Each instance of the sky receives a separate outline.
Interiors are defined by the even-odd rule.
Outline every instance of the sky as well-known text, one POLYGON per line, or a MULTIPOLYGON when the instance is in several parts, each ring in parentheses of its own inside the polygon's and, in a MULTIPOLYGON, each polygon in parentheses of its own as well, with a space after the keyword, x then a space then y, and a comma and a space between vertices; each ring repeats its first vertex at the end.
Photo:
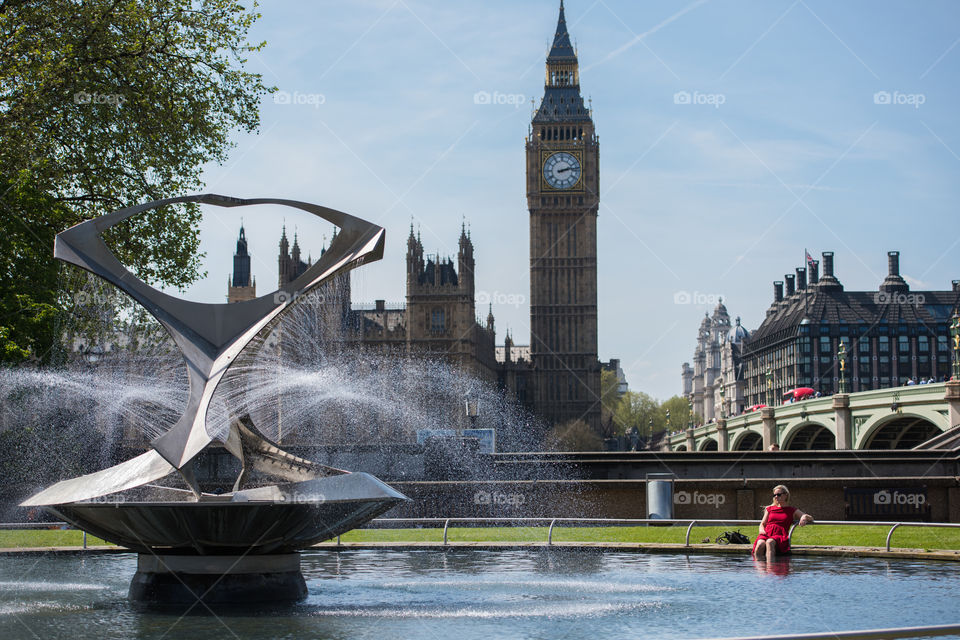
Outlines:
MULTIPOLYGON (((619 358, 631 389, 664 400, 680 392, 681 363, 691 361, 699 322, 721 300, 749 331, 759 326, 773 298, 773 281, 803 265, 804 252, 835 251, 836 275, 848 290, 876 290, 887 271, 886 251, 900 250, 901 272, 914 290, 943 290, 960 277, 960 121, 960 3, 944 1, 693 0, 663 1, 568 0, 565 5, 568 28, 578 50, 582 94, 591 101, 600 147, 600 207, 598 221, 599 358, 619 358)), ((255 134, 238 133, 228 162, 204 167, 205 191, 240 197, 282 197, 322 204, 377 223, 388 230, 385 258, 353 272, 353 303, 404 301, 406 240, 413 223, 428 253, 455 257, 461 225, 468 225, 475 248, 478 315, 492 302, 499 345, 508 328, 517 344, 529 344, 529 214, 526 208, 524 143, 534 103, 543 95, 544 62, 556 25, 560 1, 376 1, 264 3, 250 39, 268 43, 246 63, 279 91, 263 100, 261 129, 255 134)), ((331 225, 283 208, 210 209, 200 227, 208 277, 188 290, 189 298, 222 303, 242 216, 260 296, 275 288, 280 229, 297 234, 303 253, 316 256, 331 234, 331 225)))

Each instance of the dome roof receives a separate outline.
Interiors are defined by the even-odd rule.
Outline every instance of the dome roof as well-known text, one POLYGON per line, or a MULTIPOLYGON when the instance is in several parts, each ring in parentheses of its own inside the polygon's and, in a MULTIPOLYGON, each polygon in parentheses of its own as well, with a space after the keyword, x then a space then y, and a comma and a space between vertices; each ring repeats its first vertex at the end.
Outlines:
POLYGON ((741 325, 741 321, 740 317, 736 317, 736 324, 732 332, 732 342, 736 343, 740 343, 750 337, 750 332, 741 325))

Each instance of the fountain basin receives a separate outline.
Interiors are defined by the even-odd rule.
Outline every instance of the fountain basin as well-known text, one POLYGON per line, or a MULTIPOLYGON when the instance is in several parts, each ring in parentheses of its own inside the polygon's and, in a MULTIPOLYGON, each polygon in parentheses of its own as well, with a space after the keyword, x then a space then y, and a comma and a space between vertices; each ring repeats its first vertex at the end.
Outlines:
POLYGON ((204 494, 199 501, 194 501, 190 492, 159 488, 154 489, 166 498, 182 497, 178 500, 128 501, 124 493, 106 496, 100 499, 47 506, 49 510, 73 525, 103 539, 142 553, 158 552, 180 554, 238 555, 282 554, 299 550, 341 534, 387 511, 408 498, 369 474, 359 472, 326 477, 308 481, 250 489, 216 496, 204 494))

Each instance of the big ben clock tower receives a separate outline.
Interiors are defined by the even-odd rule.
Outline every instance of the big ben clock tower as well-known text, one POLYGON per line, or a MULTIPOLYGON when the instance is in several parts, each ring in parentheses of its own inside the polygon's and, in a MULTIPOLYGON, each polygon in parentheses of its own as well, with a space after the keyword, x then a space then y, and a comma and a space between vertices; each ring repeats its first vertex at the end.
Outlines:
POLYGON ((554 40, 547 58, 544 97, 533 118, 526 144, 527 199, 530 217, 531 353, 534 377, 533 399, 534 409, 552 425, 582 419, 596 431, 600 426, 600 369, 597 344, 597 225, 599 175, 597 139, 592 118, 580 94, 578 60, 568 35, 562 1, 554 40))

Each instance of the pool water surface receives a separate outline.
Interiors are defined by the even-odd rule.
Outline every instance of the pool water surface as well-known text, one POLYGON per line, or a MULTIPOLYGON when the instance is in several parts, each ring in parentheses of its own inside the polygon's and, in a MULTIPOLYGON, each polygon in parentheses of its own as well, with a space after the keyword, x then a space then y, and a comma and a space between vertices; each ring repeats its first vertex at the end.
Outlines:
POLYGON ((208 610, 200 604, 189 611, 145 611, 131 605, 125 596, 136 565, 136 554, 53 557, 0 557, 0 639, 81 637, 116 638, 282 638, 410 638, 464 640, 476 638, 604 638, 685 638, 827 632, 856 629, 960 623, 960 564, 864 558, 802 557, 770 563, 754 561, 745 550, 744 555, 681 555, 555 551, 324 551, 304 552, 302 566, 309 590, 307 601, 277 610, 208 610))

